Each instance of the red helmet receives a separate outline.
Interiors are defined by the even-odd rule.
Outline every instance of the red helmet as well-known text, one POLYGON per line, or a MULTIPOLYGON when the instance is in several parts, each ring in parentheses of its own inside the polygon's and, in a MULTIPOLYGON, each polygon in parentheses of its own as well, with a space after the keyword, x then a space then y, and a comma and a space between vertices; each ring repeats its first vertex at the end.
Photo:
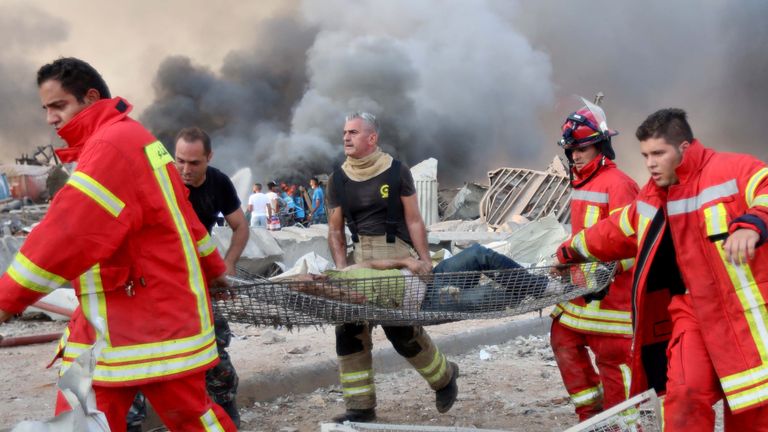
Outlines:
POLYGON ((603 141, 610 141, 610 137, 618 134, 618 132, 608 129, 605 123, 604 116, 600 119, 602 112, 598 113, 593 112, 589 107, 584 107, 576 112, 570 114, 562 126, 562 138, 557 143, 566 150, 583 147, 596 144, 603 141))

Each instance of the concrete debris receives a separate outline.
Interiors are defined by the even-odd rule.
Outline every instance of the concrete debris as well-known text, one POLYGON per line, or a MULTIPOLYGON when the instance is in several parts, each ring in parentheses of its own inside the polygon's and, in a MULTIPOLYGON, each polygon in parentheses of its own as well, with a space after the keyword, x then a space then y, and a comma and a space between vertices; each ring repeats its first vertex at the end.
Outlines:
POLYGON ((286 341, 286 337, 275 332, 270 330, 261 333, 261 340, 263 344, 267 345, 285 342, 286 341))
POLYGON ((282 251, 282 257, 279 259, 282 269, 293 267, 301 258, 309 253, 314 253, 318 256, 322 257, 331 262, 333 262, 327 239, 328 231, 328 226, 324 224, 316 224, 308 228, 294 227, 287 227, 283 228, 279 231, 264 231, 272 236, 282 251))
POLYGON ((567 239, 569 235, 562 224, 560 224, 554 216, 550 215, 524 225, 511 234, 503 241, 486 244, 486 246, 510 257, 521 264, 548 265, 552 263, 554 259, 552 255, 560 244, 567 239))
MULTIPOLYGON (((41 299, 40 302, 70 311, 74 312, 79 304, 79 302, 74 290, 70 288, 61 288, 55 290, 41 299)), ((71 317, 31 306, 25 310, 25 313, 36 312, 42 313, 54 320, 68 321, 71 317)))
POLYGON ((466 183, 456 194, 446 207, 442 216, 442 220, 472 220, 480 217, 479 205, 484 195, 488 189, 488 186, 475 183, 466 183))
POLYGON ((311 347, 311 346, 308 345, 305 345, 301 346, 295 347, 287 351, 288 354, 304 354, 310 351, 311 347))
POLYGON ((474 220, 453 220, 438 222, 434 224, 428 225, 428 231, 432 233, 441 232, 487 232, 491 231, 483 219, 476 219, 474 220))
MULTIPOLYGON (((250 235, 249 239, 238 263, 238 265, 251 274, 261 275, 271 268, 274 263, 283 258, 283 251, 273 236, 272 233, 262 229, 252 229, 250 235)), ((226 252, 230 243, 232 232, 230 228, 215 226, 212 237, 218 249, 223 257, 226 252)))
MULTIPOLYGON (((553 167, 545 172, 518 168, 502 168, 489 172, 490 186, 480 203, 480 214, 492 228, 498 228, 515 215, 521 215, 531 220, 537 219, 550 214, 554 216, 562 223, 568 223, 570 216, 570 208, 569 203, 571 191, 569 178, 559 167, 553 167)), ((562 166, 557 157, 553 164, 557 163, 562 166)))
POLYGON ((11 236, 2 236, 0 239, 0 269, 4 273, 14 258, 17 252, 26 238, 11 236))
POLYGON ((438 161, 432 157, 410 168, 413 177, 420 211, 426 225, 429 225, 438 221, 439 219, 438 191, 437 172, 438 161))

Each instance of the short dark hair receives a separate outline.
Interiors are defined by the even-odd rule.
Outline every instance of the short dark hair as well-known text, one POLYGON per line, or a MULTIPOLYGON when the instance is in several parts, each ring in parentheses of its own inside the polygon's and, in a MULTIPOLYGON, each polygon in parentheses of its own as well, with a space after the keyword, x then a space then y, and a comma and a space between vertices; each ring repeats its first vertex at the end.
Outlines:
POLYGON ((269 182, 267 185, 268 189, 272 190, 276 185, 277 187, 276 183, 272 182, 269 182))
POLYGON ((60 58, 52 62, 41 67, 37 73, 37 83, 39 88, 45 82, 51 80, 55 80, 60 82, 63 89, 74 96, 79 103, 83 103, 86 95, 90 89, 94 89, 98 91, 101 99, 110 99, 111 95, 107 85, 102 77, 94 67, 82 60, 71 57, 66 58, 60 58))
POLYGON ((254 186, 255 187, 260 190, 262 189, 262 184, 260 183, 255 183, 254 186))
POLYGON ((316 182, 315 183, 319 185, 320 183, 317 177, 313 177, 309 180, 312 181, 316 182))
POLYGON ((202 141, 204 149, 204 154, 206 155, 210 154, 212 150, 210 137, 204 130, 198 127, 188 127, 182 129, 178 132, 174 141, 174 145, 180 138, 187 142, 194 142, 199 140, 202 141))
POLYGON ((636 132, 637 139, 642 142, 652 138, 662 138, 670 144, 677 146, 686 141, 691 142, 694 138, 692 130, 687 120, 687 115, 684 110, 676 108, 669 108, 659 110, 650 115, 638 128, 636 132))

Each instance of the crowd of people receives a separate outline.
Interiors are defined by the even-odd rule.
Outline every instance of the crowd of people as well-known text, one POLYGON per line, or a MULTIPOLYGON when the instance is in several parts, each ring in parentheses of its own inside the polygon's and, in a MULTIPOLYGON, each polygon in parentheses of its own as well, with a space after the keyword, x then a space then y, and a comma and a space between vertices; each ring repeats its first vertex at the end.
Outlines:
POLYGON ((265 190, 261 183, 254 183, 250 197, 249 195, 246 215, 250 223, 250 228, 277 229, 281 227, 297 225, 307 227, 313 224, 327 224, 325 194, 322 184, 315 176, 308 183, 308 187, 294 183, 290 184, 283 182, 268 182, 265 190))
MULTIPOLYGON (((516 268, 514 261, 477 245, 433 267, 409 167, 379 148, 379 120, 368 112, 347 115, 343 130, 344 163, 329 175, 326 192, 316 177, 307 187, 274 182, 254 185, 245 214, 230 179, 210 164, 213 154, 210 136, 197 126, 178 131, 174 156, 148 130, 128 116, 132 107, 124 98, 113 97, 100 74, 90 64, 75 58, 61 58, 38 69, 37 83, 46 119, 68 146, 56 151, 62 162, 78 162, 73 174, 51 203, 47 216, 31 233, 0 280, 0 323, 70 280, 80 301, 56 353, 63 374, 83 352, 103 340, 92 377, 93 399, 113 431, 141 430, 145 396, 168 428, 175 431, 236 431, 240 421, 236 400, 239 379, 226 351, 231 335, 226 320, 211 313, 210 288, 225 288, 253 228, 268 228, 275 223, 328 223, 328 244, 336 269, 325 277, 341 279, 390 270, 395 275, 434 275, 456 271, 516 268), (234 234, 222 259, 209 234, 220 214, 234 234), (348 257, 346 227, 352 235, 353 253, 348 257)), ((713 431, 715 403, 724 399, 725 431, 767 431, 768 422, 768 281, 768 165, 752 156, 712 151, 695 138, 683 109, 661 109, 644 120, 635 133, 651 179, 641 188, 618 168, 605 112, 586 100, 583 107, 569 115, 562 126, 560 144, 570 164, 572 236, 556 250, 559 262, 620 261, 620 271, 606 290, 557 305, 552 314, 551 344, 565 387, 581 421, 651 387, 662 396, 664 431, 713 431)), ((334 421, 374 421, 377 401, 372 360, 372 327, 363 321, 336 326, 335 343, 345 410, 334 421)), ((438 413, 450 411, 459 393, 459 365, 446 357, 422 326, 381 326, 397 352, 411 364, 433 392, 438 413)), ((398 307, 439 308, 429 287, 417 292, 404 291, 378 301, 398 307)), ((57 414, 72 409, 60 392, 56 405, 57 414)), ((301 290, 327 296, 309 280, 301 290)), ((352 296, 362 303, 371 292, 361 289, 352 296)), ((531 279, 543 292, 547 287, 546 279, 531 279)), ((468 295, 489 294, 463 286, 468 295)))

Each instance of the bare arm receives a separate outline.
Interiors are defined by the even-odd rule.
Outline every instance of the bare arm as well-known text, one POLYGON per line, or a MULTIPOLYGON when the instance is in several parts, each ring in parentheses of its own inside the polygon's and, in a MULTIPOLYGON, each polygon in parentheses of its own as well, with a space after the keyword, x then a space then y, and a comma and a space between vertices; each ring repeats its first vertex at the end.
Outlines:
POLYGON ((411 195, 401 197, 403 208, 405 222, 414 247, 421 261, 430 263, 431 269, 431 259, 428 248, 426 229, 422 218, 419 211, 416 193, 411 195))
POLYGON ((346 238, 344 228, 344 217, 340 207, 330 208, 328 212, 328 238, 329 246, 336 268, 341 269, 347 267, 347 257, 346 238))
POLYGON ((430 274, 432 269, 431 262, 427 262, 409 257, 396 259, 381 259, 368 261, 346 267, 344 270, 353 270, 359 268, 367 268, 377 270, 402 269, 407 269, 414 274, 430 274))
POLYGON ((239 208, 225 217, 225 219, 233 231, 230 244, 224 259, 227 268, 226 275, 235 275, 235 266, 243 251, 247 243, 250 232, 249 227, 242 209, 239 208))
POLYGON ((323 275, 301 275, 292 280, 303 282, 295 284, 289 284, 290 289, 296 290, 308 294, 356 304, 364 304, 368 299, 363 295, 352 290, 346 287, 333 285, 327 283, 327 277, 323 275))

